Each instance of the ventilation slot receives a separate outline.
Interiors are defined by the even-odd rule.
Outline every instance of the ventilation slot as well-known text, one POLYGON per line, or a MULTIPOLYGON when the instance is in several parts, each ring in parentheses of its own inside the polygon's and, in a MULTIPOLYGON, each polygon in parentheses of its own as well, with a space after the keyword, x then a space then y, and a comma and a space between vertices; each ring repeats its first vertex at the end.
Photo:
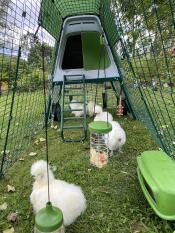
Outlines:
POLYGON ((77 25, 81 24, 81 22, 78 22, 74 23, 70 23, 69 26, 77 25))
POLYGON ((93 22, 83 22, 83 24, 96 24, 93 22))

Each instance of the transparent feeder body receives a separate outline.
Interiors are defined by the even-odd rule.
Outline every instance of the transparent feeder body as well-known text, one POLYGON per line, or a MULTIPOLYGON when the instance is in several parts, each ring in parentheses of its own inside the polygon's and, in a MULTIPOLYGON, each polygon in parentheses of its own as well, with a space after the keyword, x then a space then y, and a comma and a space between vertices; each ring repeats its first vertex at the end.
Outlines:
MULTIPOLYGON (((60 228, 56 230, 51 232, 47 232, 48 233, 65 233, 65 229, 64 226, 61 226, 60 228)), ((39 230, 35 227, 34 232, 35 233, 47 233, 45 232, 43 232, 39 230)))
POLYGON ((100 133, 91 133, 90 136, 90 163, 95 166, 99 168, 101 168, 108 163, 108 158, 109 154, 108 143, 109 138, 108 134, 100 133))

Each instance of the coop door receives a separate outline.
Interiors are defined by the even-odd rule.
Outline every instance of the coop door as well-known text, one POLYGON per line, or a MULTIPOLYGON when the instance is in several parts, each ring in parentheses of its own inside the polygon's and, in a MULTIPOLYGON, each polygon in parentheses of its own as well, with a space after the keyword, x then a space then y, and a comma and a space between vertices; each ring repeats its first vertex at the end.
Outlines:
POLYGON ((83 68, 86 70, 95 70, 107 68, 110 64, 110 60, 107 53, 106 48, 101 44, 100 39, 100 34, 96 32, 84 32, 78 35, 72 35, 67 38, 64 54, 62 62, 62 69, 79 69, 83 68))
POLYGON ((82 42, 81 35, 72 35, 74 36, 69 36, 67 39, 64 54, 62 64, 62 69, 76 69, 83 68, 83 61, 82 46, 82 42))
POLYGON ((84 69, 89 70, 95 70, 100 68, 101 69, 107 68, 110 64, 110 61, 107 52, 105 48, 102 44, 100 40, 100 34, 96 32, 84 32, 80 35, 82 36, 82 41, 83 57, 83 61, 84 69))

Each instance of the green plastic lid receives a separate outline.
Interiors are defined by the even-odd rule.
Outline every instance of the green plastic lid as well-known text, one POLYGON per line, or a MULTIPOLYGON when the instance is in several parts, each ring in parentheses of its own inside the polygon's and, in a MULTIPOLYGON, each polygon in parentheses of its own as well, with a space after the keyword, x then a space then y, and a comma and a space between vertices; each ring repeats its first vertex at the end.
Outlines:
POLYGON ((91 122, 88 126, 89 126, 89 131, 92 133, 108 133, 112 130, 112 126, 109 122, 101 121, 93 121, 95 122, 91 122))
POLYGON ((54 208, 50 202, 49 201, 46 205, 46 207, 42 209, 36 214, 35 219, 35 226, 39 231, 44 232, 52 232, 58 229, 62 226, 63 222, 63 216, 62 212, 59 208, 55 207, 54 208))

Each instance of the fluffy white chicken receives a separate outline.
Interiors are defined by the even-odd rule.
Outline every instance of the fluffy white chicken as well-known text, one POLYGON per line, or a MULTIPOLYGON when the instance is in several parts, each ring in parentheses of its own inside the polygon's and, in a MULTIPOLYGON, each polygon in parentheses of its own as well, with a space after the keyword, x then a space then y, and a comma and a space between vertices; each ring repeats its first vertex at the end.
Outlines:
MULTIPOLYGON (((76 219, 79 216, 85 211, 86 207, 86 200, 81 188, 79 186, 72 184, 70 184, 64 181, 60 180, 54 178, 54 175, 49 166, 50 194, 50 199, 53 205, 61 209, 63 213, 64 223, 65 227, 73 223, 76 219)), ((30 200, 32 205, 35 212, 38 212, 41 208, 45 207, 46 204, 48 200, 48 193, 47 188, 48 190, 47 181, 47 165, 46 161, 42 160, 39 160, 32 165, 31 170, 31 175, 35 177, 35 181, 33 185, 33 190, 30 196, 30 200)))
POLYGON ((99 105, 95 105, 95 114, 99 114, 103 112, 101 111, 103 111, 101 106, 99 105))
POLYGON ((118 122, 114 121, 109 122, 112 124, 112 131, 107 134, 103 137, 105 137, 105 142, 106 146, 108 141, 108 147, 111 152, 111 155, 113 155, 113 151, 117 151, 116 150, 120 151, 123 145, 125 144, 126 140, 126 136, 125 132, 118 122))
POLYGON ((95 113, 94 114, 94 110, 95 102, 93 101, 89 101, 87 105, 87 112, 90 117, 93 117, 95 113))
POLYGON ((96 105, 94 101, 89 101, 89 103, 87 105, 87 112, 90 117, 93 117, 95 114, 103 112, 102 111, 102 107, 98 105, 96 105), (95 110, 94 108, 95 105, 95 110))
POLYGON ((106 121, 110 122, 113 121, 113 116, 108 112, 100 112, 99 114, 98 112, 94 119, 94 121, 105 121, 108 122, 106 121))
POLYGON ((75 103, 79 101, 76 100, 71 100, 71 103, 69 105, 71 110, 72 110, 72 114, 76 115, 75 116, 75 117, 79 117, 83 116, 84 113, 83 104, 77 103, 75 103), (74 110, 77 109, 81 111, 73 111, 74 110))

